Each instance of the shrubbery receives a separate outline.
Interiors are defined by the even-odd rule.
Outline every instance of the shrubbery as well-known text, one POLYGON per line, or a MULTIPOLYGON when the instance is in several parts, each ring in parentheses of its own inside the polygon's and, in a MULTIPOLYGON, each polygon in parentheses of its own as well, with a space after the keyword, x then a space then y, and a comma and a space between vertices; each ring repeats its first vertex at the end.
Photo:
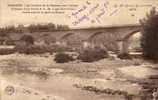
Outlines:
POLYGON ((75 60, 72 58, 73 57, 65 53, 60 52, 62 53, 58 53, 55 55, 55 59, 53 59, 57 62, 55 63, 63 63, 75 60))
POLYGON ((49 23, 45 24, 32 24, 28 26, 24 26, 23 24, 19 24, 17 27, 13 25, 10 26, 10 25, 3 28, 0 28, 0 36, 4 36, 9 33, 19 33, 24 34, 25 32, 25 30, 27 30, 32 33, 33 32, 50 32, 58 30, 68 30, 69 28, 69 26, 65 25, 56 25, 53 23, 49 23))
POLYGON ((55 45, 49 46, 51 45, 34 45, 32 44, 28 45, 24 44, 20 44, 15 46, 15 51, 19 52, 17 53, 31 54, 39 54, 48 53, 52 53, 50 54, 57 52, 65 52, 72 51, 71 48, 67 47, 66 47, 55 45))
POLYGON ((132 59, 132 57, 127 53, 120 53, 120 55, 119 53, 117 57, 121 59, 132 59))
POLYGON ((158 40, 158 11, 157 13, 154 7, 150 12, 150 14, 147 14, 147 17, 141 20, 140 21, 142 28, 141 32, 142 34, 141 45, 143 49, 143 54, 145 58, 151 59, 155 61, 156 62, 158 62, 158 44, 157 46, 158 40))
POLYGON ((40 54, 50 52, 51 54, 51 47, 45 46, 39 46, 33 45, 30 45, 26 46, 17 46, 15 47, 15 51, 19 52, 17 53, 31 54, 40 54))
POLYGON ((109 56, 107 52, 108 51, 106 51, 102 49, 98 49, 100 48, 96 49, 88 49, 84 50, 81 52, 80 53, 78 57, 78 59, 84 62, 92 62, 100 60, 104 58, 107 58, 109 56))
POLYGON ((0 49, 0 55, 6 55, 10 54, 15 53, 15 50, 14 49, 10 49, 6 48, 7 49, 0 49))
POLYGON ((34 42, 34 38, 30 35, 23 35, 20 40, 24 41, 29 44, 33 44, 34 42))

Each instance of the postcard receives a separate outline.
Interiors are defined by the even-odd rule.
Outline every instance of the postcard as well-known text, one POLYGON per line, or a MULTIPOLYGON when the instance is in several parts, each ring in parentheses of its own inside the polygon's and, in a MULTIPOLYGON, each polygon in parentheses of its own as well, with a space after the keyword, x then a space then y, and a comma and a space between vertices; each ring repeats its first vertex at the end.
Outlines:
POLYGON ((158 41, 158 0, 0 0, 0 100, 158 100, 158 45, 156 44, 158 41))

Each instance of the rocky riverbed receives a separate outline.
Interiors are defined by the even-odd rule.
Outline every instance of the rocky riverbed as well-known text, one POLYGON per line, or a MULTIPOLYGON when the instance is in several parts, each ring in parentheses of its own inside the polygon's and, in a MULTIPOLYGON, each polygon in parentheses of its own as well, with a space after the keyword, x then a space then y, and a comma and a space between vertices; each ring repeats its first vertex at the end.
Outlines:
MULTIPOLYGON (((155 77, 158 73, 157 69, 156 69, 155 65, 151 65, 150 63, 144 62, 141 64, 136 66, 134 61, 130 60, 125 60, 127 61, 117 59, 117 60, 104 59, 97 62, 89 63, 85 63, 77 61, 78 62, 71 62, 63 64, 58 64, 53 61, 53 56, 51 55, 39 56, 41 55, 29 55, 13 54, 11 55, 5 55, 0 57, 1 81, 1 91, 0 95, 3 100, 21 100, 19 99, 26 100, 41 100, 123 100, 130 99, 132 95, 134 100, 140 100, 140 91, 145 88, 143 87, 146 81, 148 82, 147 86, 150 86, 151 82, 149 79, 155 77)), ((152 93, 147 93, 150 94, 152 93)))

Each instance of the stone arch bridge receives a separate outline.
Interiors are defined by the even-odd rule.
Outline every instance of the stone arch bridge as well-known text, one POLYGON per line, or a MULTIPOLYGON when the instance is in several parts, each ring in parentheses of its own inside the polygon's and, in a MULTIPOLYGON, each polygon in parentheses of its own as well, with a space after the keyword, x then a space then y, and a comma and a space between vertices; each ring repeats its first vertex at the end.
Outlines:
MULTIPOLYGON (((68 40, 73 40, 75 36, 81 37, 79 38, 77 39, 84 42, 86 42, 93 39, 93 38, 98 36, 102 37, 102 35, 108 35, 110 36, 112 40, 116 41, 119 46, 120 50, 120 52, 124 52, 128 53, 129 52, 128 47, 129 49, 129 41, 130 37, 136 33, 140 32, 141 27, 140 26, 139 24, 135 24, 133 25, 128 25, 112 26, 101 27, 89 28, 85 28, 75 29, 65 30, 57 31, 58 35, 60 32, 60 36, 56 37, 58 41, 62 40, 66 40, 64 41, 65 43, 68 38, 70 39, 68 40)), ((75 39, 77 40, 76 37, 75 39)), ((99 38, 98 41, 100 40, 99 38)), ((106 39, 105 40, 106 42, 106 39)))

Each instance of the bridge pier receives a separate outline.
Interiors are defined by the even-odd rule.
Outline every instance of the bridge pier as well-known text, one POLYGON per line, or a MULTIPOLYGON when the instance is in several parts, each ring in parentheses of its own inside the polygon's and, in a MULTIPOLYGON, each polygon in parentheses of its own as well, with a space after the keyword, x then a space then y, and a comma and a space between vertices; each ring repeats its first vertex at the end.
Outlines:
POLYGON ((129 40, 121 40, 123 41, 119 41, 118 44, 120 53, 129 53, 129 40))
POLYGON ((129 40, 124 40, 122 44, 122 49, 121 53, 129 53, 129 40))

